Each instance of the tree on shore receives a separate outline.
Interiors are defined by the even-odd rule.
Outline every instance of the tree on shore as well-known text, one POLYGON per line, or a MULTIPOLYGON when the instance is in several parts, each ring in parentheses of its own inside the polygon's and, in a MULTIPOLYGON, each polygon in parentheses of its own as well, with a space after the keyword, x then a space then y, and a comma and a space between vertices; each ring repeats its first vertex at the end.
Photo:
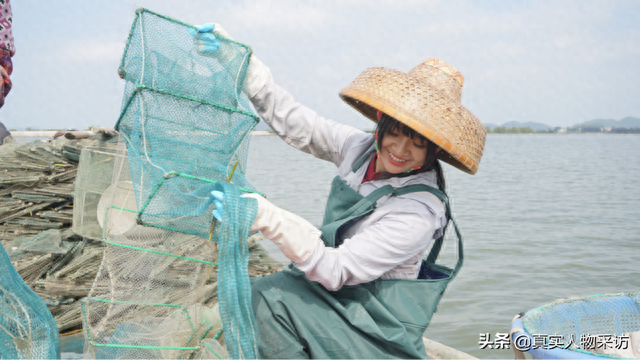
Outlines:
POLYGON ((508 128, 501 126, 494 128, 493 130, 488 127, 485 127, 487 133, 504 134, 532 134, 537 132, 530 127, 514 127, 508 128))

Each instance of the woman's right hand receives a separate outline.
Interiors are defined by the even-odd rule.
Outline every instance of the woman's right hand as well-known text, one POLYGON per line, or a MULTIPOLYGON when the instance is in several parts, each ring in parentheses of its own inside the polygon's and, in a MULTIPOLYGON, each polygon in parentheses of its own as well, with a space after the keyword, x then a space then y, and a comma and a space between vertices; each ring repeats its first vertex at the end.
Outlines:
POLYGON ((216 36, 221 36, 228 39, 233 40, 221 25, 214 23, 208 23, 206 24, 197 26, 194 28, 190 27, 188 30, 190 35, 194 37, 194 43, 196 47, 196 51, 201 55, 206 56, 212 56, 218 49, 221 45, 216 36))
POLYGON ((197 53, 204 56, 209 56, 213 54, 221 45, 214 34, 215 24, 210 23, 198 26, 195 28, 189 28, 188 30, 190 34, 194 37, 194 43, 197 53))
MULTIPOLYGON (((189 32, 194 38, 194 43, 196 50, 200 55, 213 57, 221 45, 216 36, 221 36, 230 40, 234 40, 220 24, 214 23, 207 23, 209 24, 200 25, 193 28, 189 28, 189 32)), ((245 79, 246 88, 250 98, 251 98, 260 90, 265 86, 271 74, 269 68, 253 55, 251 55, 249 65, 245 79)))

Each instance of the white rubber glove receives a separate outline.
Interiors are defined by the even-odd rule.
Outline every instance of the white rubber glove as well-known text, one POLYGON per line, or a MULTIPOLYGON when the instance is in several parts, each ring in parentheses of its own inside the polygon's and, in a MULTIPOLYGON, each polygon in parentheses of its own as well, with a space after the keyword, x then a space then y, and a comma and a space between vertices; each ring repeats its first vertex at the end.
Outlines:
MULTIPOLYGON (((245 80, 245 84, 249 97, 252 98, 265 86, 271 75, 270 69, 255 56, 252 54, 250 58, 249 64, 245 80)), ((220 24, 214 23, 214 28, 213 32, 228 39, 234 40, 220 24)))
POLYGON ((305 261, 312 255, 320 240, 321 231, 304 219, 290 212, 284 210, 276 206, 261 196, 253 193, 243 195, 243 197, 252 198, 256 199, 258 203, 258 210, 257 215, 251 227, 251 232, 261 231, 264 236, 275 243, 285 256, 295 263, 301 263, 305 261))

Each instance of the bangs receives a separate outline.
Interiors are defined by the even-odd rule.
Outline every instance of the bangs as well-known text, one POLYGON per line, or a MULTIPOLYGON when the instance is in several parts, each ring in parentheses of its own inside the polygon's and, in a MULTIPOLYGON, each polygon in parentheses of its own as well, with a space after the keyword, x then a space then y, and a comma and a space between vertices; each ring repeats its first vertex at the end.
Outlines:
POLYGON ((425 161, 420 169, 410 171, 403 174, 397 174, 383 173, 379 179, 386 179, 394 177, 404 177, 415 174, 433 170, 437 172, 439 187, 443 191, 445 188, 444 174, 436 155, 438 147, 436 144, 430 141, 424 136, 402 123, 384 113, 383 112, 378 121, 376 129, 377 138, 376 145, 376 150, 382 149, 382 142, 385 134, 394 133, 399 133, 413 140, 425 145, 426 156, 425 161))
POLYGON ((411 139, 417 140, 421 143, 427 144, 428 140, 423 136, 408 126, 398 121, 393 118, 389 117, 392 123, 389 126, 389 132, 398 132, 411 139))
POLYGON ((399 132, 403 134, 403 135, 412 139, 413 139, 418 136, 421 137, 416 131, 402 123, 398 121, 395 121, 395 122, 390 130, 390 131, 395 132, 399 132))

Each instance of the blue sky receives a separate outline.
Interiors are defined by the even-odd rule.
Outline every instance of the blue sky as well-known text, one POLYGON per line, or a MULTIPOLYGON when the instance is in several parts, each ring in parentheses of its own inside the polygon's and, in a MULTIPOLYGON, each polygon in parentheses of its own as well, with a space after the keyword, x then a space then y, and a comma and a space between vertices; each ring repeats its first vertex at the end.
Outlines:
POLYGON ((465 77, 462 103, 484 123, 501 124, 511 120, 541 122, 553 126, 568 126, 596 118, 619 119, 628 116, 640 117, 640 1, 507 1, 343 0, 167 1, 14 0, 12 4, 14 17, 13 30, 17 52, 14 58, 13 89, 0 113, 0 119, 10 129, 28 127, 44 129, 86 128, 95 125, 113 127, 118 117, 124 85, 116 73, 136 8, 144 7, 191 24, 221 23, 235 39, 252 47, 256 55, 271 68, 276 81, 293 94, 297 100, 326 117, 364 129, 371 129, 373 124, 341 101, 337 93, 367 67, 382 66, 407 71, 429 57, 438 57, 457 67, 465 77))

